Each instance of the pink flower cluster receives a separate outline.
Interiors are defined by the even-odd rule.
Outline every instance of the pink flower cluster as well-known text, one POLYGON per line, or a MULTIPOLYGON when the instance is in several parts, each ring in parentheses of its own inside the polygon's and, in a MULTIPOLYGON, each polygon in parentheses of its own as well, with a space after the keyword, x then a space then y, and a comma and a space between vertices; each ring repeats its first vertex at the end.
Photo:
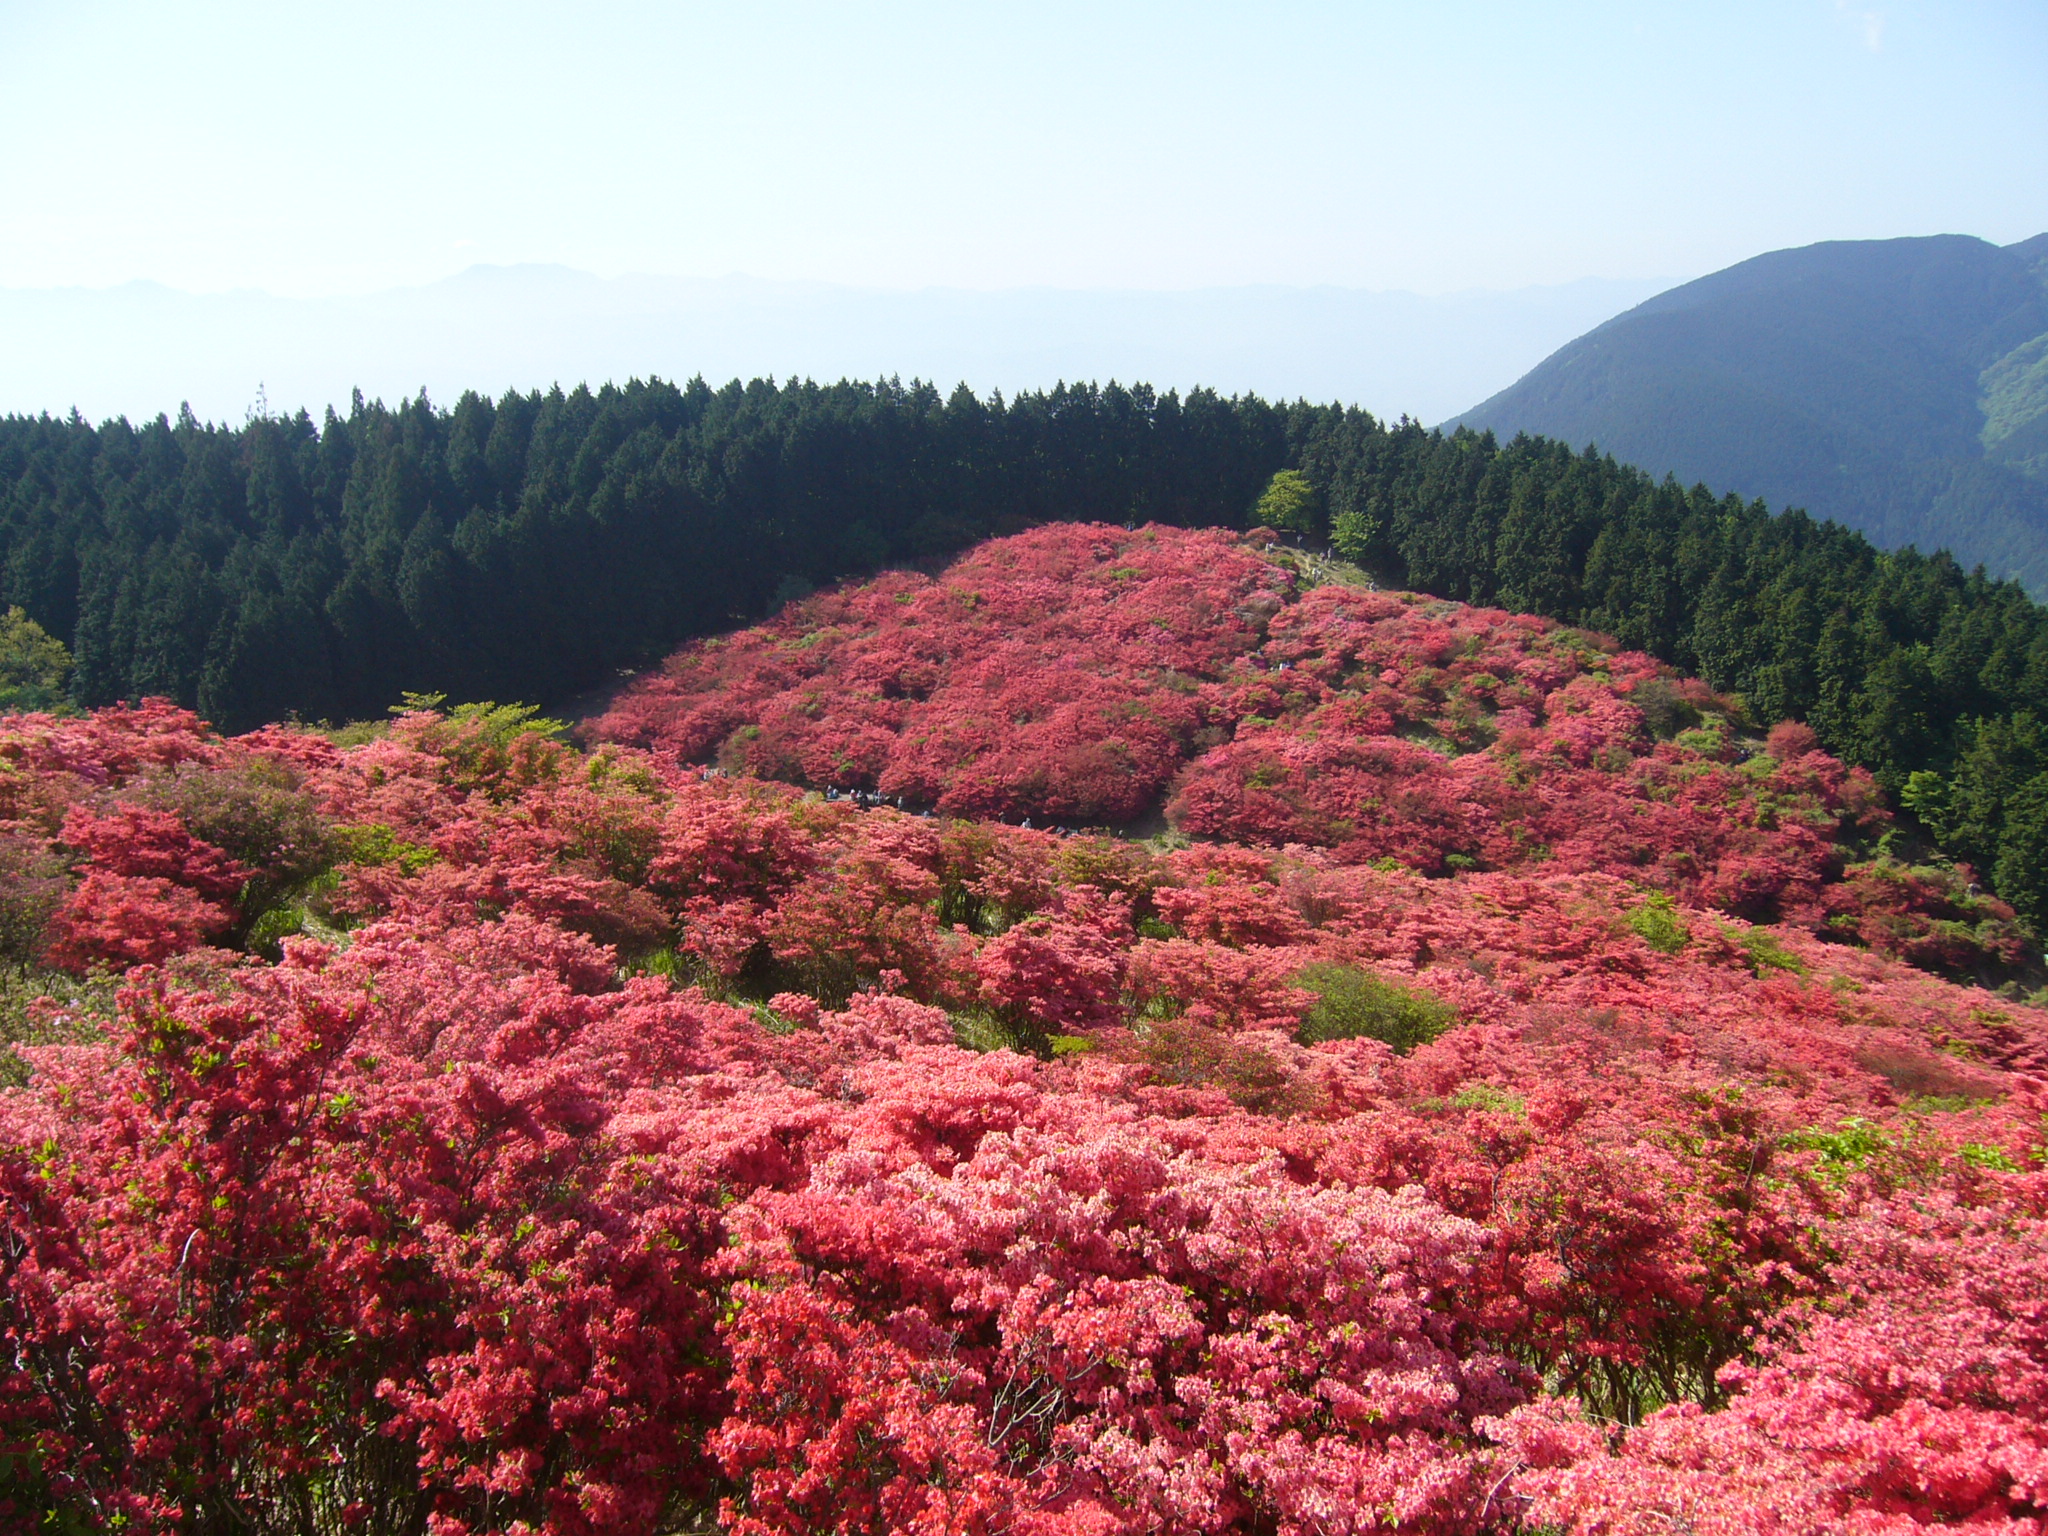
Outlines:
MULTIPOLYGON (((481 718, 414 713, 359 747, 285 727, 224 741, 170 707, 0 721, 0 867, 21 958, 120 975, 118 1009, 71 1044, 16 1047, 27 1081, 0 1096, 0 1525, 53 1511, 77 1530, 349 1529, 610 1536, 718 1526, 740 1533, 1231 1532, 2042 1531, 2048 1506, 2048 1012, 1788 922, 1752 921, 1672 861, 1722 805, 1730 837, 1878 814, 1855 779, 1790 735, 1752 759, 1709 743, 1651 745, 1582 642, 1485 615, 1524 639, 1530 721, 1463 755, 1381 733, 1458 774, 1489 761, 1536 819, 1572 773, 1642 806, 1646 861, 1567 851, 1434 877, 1338 843, 1159 845, 881 809, 615 745, 587 753, 481 718)), ((1319 591, 1234 624, 1351 633, 1467 620, 1394 598, 1319 591)), ((1304 744, 1367 693, 1339 688, 1295 709, 1304 744)), ((1881 864, 1815 877, 1818 903, 1855 884, 1927 879, 1881 864)))

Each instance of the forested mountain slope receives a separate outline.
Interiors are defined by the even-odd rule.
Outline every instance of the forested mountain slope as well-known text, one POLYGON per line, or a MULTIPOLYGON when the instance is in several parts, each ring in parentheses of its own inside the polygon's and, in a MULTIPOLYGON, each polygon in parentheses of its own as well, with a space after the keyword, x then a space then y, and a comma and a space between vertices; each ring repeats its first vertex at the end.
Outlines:
POLYGON ((578 750, 525 708, 411 709, 376 730, 274 726, 226 740, 170 704, 0 718, 0 1312, 0 1525, 80 1532, 460 1531, 475 1536, 898 1536, 1611 1536, 1614 1531, 2027 1532, 2048 1512, 2048 1011, 1954 978, 2012 938, 1998 905, 1891 856, 1872 782, 1787 724, 1759 740, 1711 688, 1567 625, 1347 581, 1254 535, 1084 523, 988 543, 932 578, 904 573, 804 600, 754 630, 688 650, 617 721, 655 742, 578 750), (1163 795, 1186 836, 1141 840, 996 819, 1113 811, 1163 795))
POLYGON ((1659 295, 1569 344, 1515 384, 1452 422, 1509 435, 1525 431, 1598 447, 1630 463, 1840 521, 1887 547, 1948 548, 1961 560, 2048 590, 2048 293, 2040 260, 2046 236, 2005 249, 1962 235, 1882 241, 1834 242, 1766 254, 1659 295))

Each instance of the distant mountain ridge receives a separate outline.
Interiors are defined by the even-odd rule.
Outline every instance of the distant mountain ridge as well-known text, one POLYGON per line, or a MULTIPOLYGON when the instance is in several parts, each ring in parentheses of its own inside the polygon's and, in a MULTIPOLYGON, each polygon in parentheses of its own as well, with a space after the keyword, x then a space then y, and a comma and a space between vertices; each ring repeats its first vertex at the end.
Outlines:
POLYGON ((2048 593, 2048 234, 2004 248, 1966 235, 1830 243, 1766 254, 1653 297, 1566 345, 1509 388, 1445 424, 1597 444, 1627 462, 1841 521, 1887 546, 1947 547, 1961 560, 2048 593))

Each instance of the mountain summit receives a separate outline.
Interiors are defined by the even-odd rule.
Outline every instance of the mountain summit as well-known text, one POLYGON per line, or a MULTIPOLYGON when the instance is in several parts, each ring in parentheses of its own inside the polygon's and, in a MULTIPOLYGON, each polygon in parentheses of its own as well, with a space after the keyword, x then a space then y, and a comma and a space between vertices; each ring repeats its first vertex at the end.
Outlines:
POLYGON ((2048 234, 2005 248, 1972 237, 1946 235, 1882 241, 1831 242, 1766 254, 1658 295, 1569 343, 1512 386, 1446 424, 1591 442, 1625 461, 1837 519, 1890 546, 1948 547, 1962 560, 2048 591, 2048 234))

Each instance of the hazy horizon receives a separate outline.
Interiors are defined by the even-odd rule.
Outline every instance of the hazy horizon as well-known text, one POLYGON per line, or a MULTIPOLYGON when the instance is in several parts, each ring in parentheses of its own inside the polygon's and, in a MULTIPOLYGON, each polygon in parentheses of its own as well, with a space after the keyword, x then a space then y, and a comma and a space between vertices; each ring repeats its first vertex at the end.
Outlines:
POLYGON ((962 382, 984 396, 1088 379, 1361 404, 1383 416, 1438 421, 1504 387, 1572 337, 1671 284, 1666 280, 1601 280, 1433 295, 1319 285, 1250 284, 1176 290, 883 288, 732 277, 692 280, 642 274, 606 279, 559 264, 477 265, 448 279, 351 297, 293 298, 252 290, 194 294, 145 279, 99 288, 0 289, 0 329, 8 338, 0 411, 147 419, 187 404, 204 420, 241 421, 262 397, 271 413, 346 407, 352 389, 388 401, 420 392, 445 403, 469 388, 489 393, 645 377, 923 378, 945 391, 962 382))

